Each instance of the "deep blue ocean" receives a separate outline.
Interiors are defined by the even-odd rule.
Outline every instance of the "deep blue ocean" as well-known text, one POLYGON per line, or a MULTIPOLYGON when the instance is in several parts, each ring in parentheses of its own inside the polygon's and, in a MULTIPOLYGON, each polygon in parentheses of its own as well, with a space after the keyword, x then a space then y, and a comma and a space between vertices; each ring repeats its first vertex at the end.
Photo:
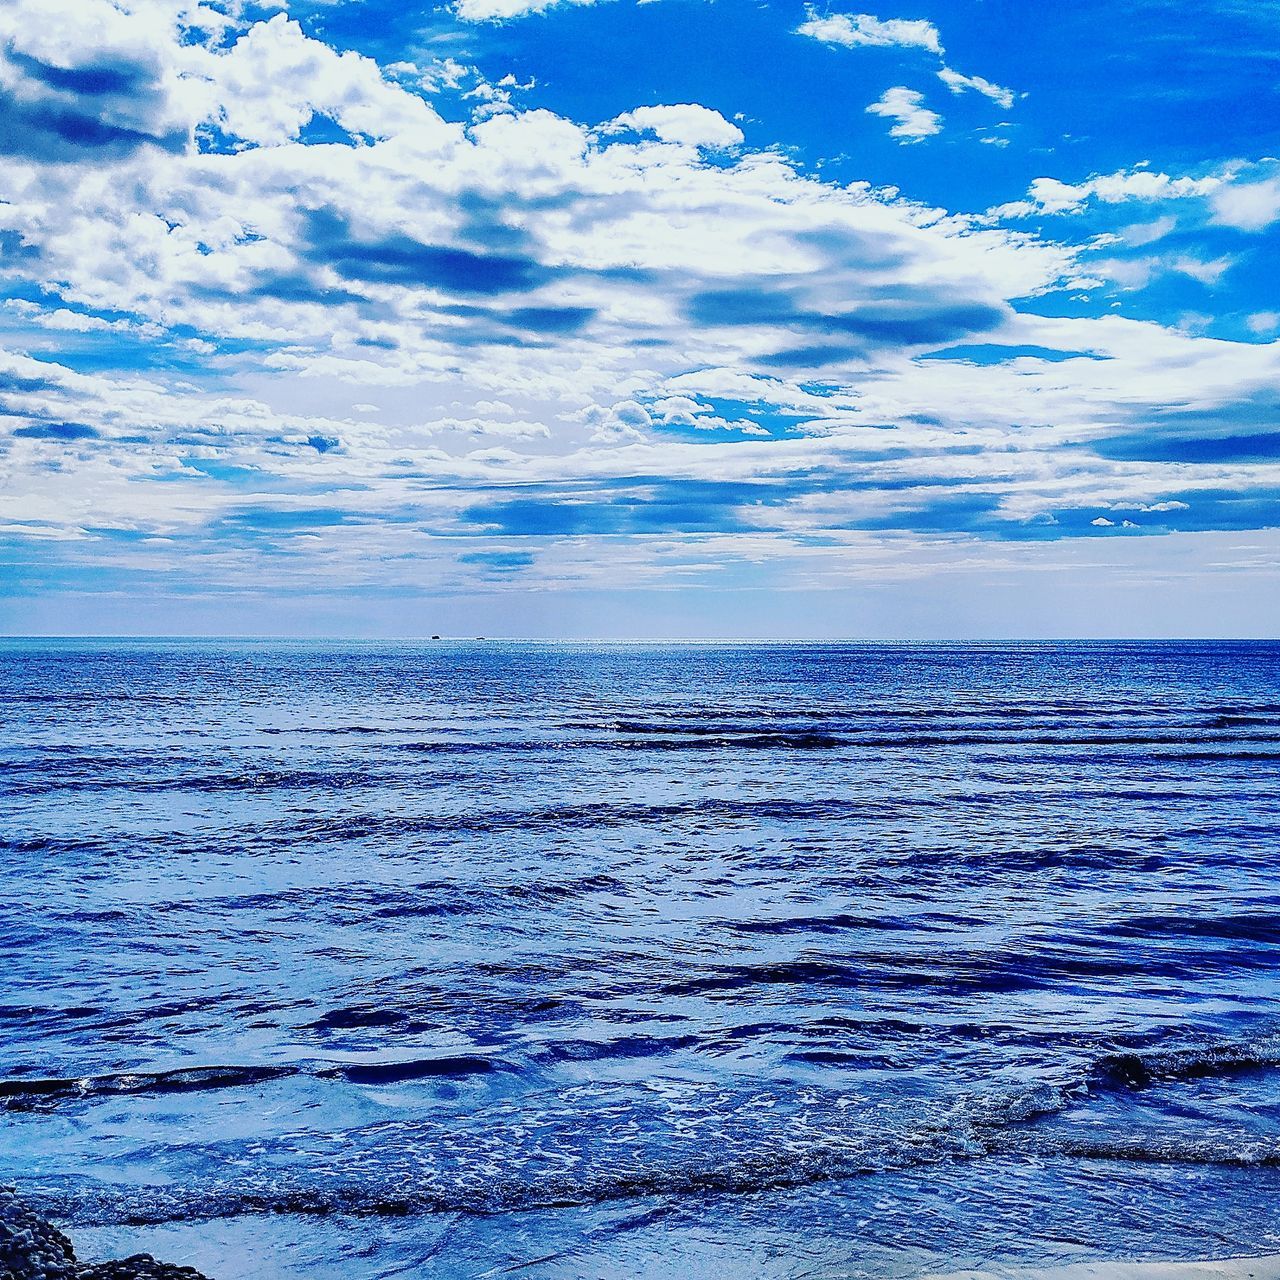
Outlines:
POLYGON ((766 646, 13 641, 0 644, 0 957, 0 1174, 74 1235, 82 1256, 147 1250, 228 1280, 472 1277, 903 1277, 991 1263, 1280 1254, 1280 646, 1265 643, 766 646))

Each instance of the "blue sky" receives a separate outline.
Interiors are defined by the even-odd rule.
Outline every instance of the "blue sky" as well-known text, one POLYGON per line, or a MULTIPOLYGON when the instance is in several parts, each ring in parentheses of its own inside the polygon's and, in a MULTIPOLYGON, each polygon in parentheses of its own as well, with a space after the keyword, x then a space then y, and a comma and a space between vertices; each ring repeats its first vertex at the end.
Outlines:
POLYGON ((460 0, 443 5, 343 1, 282 6, 166 0, 15 0, 0 11, 0 625, 9 632, 740 636, 1275 635, 1280 611, 1280 5, 1251 2, 1036 5, 990 0, 861 8, 716 0, 460 0))

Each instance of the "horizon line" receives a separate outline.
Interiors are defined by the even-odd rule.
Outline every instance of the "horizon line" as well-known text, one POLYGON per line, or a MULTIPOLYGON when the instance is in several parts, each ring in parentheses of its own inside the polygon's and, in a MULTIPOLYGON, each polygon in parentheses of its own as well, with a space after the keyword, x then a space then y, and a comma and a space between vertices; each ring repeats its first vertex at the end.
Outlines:
POLYGON ((337 643, 369 645, 384 644, 440 644, 649 645, 777 645, 871 646, 876 645, 945 645, 1186 644, 1197 643, 1238 644, 1280 644, 1278 635, 1189 635, 993 636, 961 635, 950 637, 825 637, 801 636, 779 637, 733 636, 688 637, 499 635, 467 634, 429 634, 378 636, 347 634, 306 635, 283 633, 12 633, 0 633, 0 643, 11 642, 216 642, 320 644, 337 643))

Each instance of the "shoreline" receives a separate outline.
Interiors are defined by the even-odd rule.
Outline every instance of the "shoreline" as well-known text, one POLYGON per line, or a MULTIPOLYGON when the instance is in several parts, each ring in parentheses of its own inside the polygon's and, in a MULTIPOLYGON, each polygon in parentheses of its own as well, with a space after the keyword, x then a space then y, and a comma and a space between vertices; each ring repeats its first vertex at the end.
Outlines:
MULTIPOLYGON (((69 1237, 41 1216, 12 1187, 0 1186, 0 1280, 210 1280, 194 1267, 158 1261, 146 1252, 111 1261, 84 1262, 78 1259, 69 1237)), ((974 1268, 914 1271, 914 1280, 1280 1280, 1280 1254, 1172 1261, 1095 1260, 1037 1265, 992 1263, 974 1268)), ((908 1280, 908 1273, 894 1268, 891 1273, 899 1280, 908 1280)))
POLYGON ((1280 1280, 1280 1254, 1181 1261, 1117 1261, 1103 1260, 1041 1266, 993 1266, 923 1274, 917 1280, 1280 1280))
POLYGON ((209 1280, 194 1268, 160 1262, 147 1254, 138 1254, 122 1259, 88 1263, 80 1261, 69 1238, 31 1208, 12 1187, 0 1187, 0 1280, 209 1280))

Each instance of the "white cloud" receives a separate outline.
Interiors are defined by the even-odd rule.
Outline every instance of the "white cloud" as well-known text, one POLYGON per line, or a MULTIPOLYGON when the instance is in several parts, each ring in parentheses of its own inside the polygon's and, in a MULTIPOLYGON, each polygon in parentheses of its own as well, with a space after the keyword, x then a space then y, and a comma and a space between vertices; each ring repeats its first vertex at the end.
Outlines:
POLYGON ((299 25, 281 14, 249 28, 226 54, 207 57, 201 69, 208 77, 217 104, 206 117, 237 138, 259 145, 279 145, 293 140, 315 115, 326 115, 352 134, 383 139, 410 131, 433 132, 440 136, 447 132, 435 112, 418 98, 385 81, 378 64, 354 52, 339 53, 304 35, 299 25))
POLYGON ((900 86, 888 89, 877 101, 866 108, 867 112, 895 121, 889 134, 906 142, 918 141, 938 133, 942 126, 942 119, 940 115, 924 106, 924 99, 922 93, 900 86))
POLYGON ((1172 233, 1178 227, 1177 219, 1170 215, 1152 220, 1151 222, 1131 225, 1123 228, 1118 232, 1119 240, 1132 247, 1140 247, 1157 242, 1172 233))
MULTIPOLYGON (((1003 205, 991 211, 996 218, 1077 213, 1091 202, 1110 204, 1205 200, 1213 222, 1246 231, 1261 231, 1280 218, 1280 177, 1274 176, 1274 162, 1267 161, 1245 167, 1237 162, 1205 176, 1175 176, 1141 167, 1092 177, 1074 184, 1050 177, 1036 178, 1029 187, 1027 200, 1003 205), (1259 171, 1269 176, 1251 180, 1259 171)), ((1165 236, 1177 225, 1171 218, 1161 218, 1144 227, 1133 227, 1122 233, 1131 244, 1143 243, 1144 229, 1147 241, 1165 236)))
POLYGON ((1015 96, 1013 91, 990 81, 980 76, 966 76, 948 67, 944 67, 937 72, 938 76, 953 94, 960 94, 967 90, 975 91, 990 99, 1006 111, 1013 106, 1015 96))
POLYGON ((1177 177, 1144 169, 1136 169, 1092 177, 1080 183, 1073 184, 1049 177, 1036 178, 1029 187, 1029 202, 1007 205, 994 212, 1008 216, 1036 213, 1060 214, 1076 212, 1091 200, 1112 204, 1130 201, 1158 201, 1208 196, 1218 190, 1225 180, 1220 176, 1209 176, 1201 178, 1177 177))
POLYGON ((927 20, 880 19, 868 14, 833 14, 821 15, 810 5, 806 10, 807 18, 795 32, 829 44, 851 47, 861 46, 921 48, 940 56, 943 51, 938 30, 927 20))
POLYGON ((434 60, 424 67, 410 61, 403 61, 389 64, 383 69, 387 74, 415 84, 421 91, 433 94, 448 90, 458 90, 466 81, 479 78, 478 69, 473 65, 461 63, 451 57, 446 56, 434 60))
POLYGON ((1262 181, 1222 186, 1214 192, 1211 200, 1216 222, 1246 231, 1261 231, 1280 218, 1280 178, 1271 178, 1262 181))
POLYGON ((7 299, 0 306, 20 318, 22 322, 44 329, 83 333, 114 331, 126 332, 137 327, 128 321, 122 320, 111 321, 95 315, 88 315, 65 308, 49 308, 24 299, 7 299))
POLYGON ((617 117, 605 129, 609 132, 629 129, 638 132, 651 132, 664 142, 719 149, 735 146, 743 142, 743 132, 717 112, 700 105, 687 103, 667 106, 645 106, 636 108, 617 117))
POLYGON ((461 20, 472 22, 498 22, 544 12, 560 3, 591 4, 596 0, 456 0, 454 11, 461 20))
MULTIPOLYGON (((122 155, 148 144, 176 151, 189 143, 192 108, 203 97, 203 86, 189 74, 192 60, 173 45, 182 9, 178 1, 150 0, 138 9, 74 0, 51 0, 37 9, 22 0, 11 0, 0 8, 0 100, 4 100, 4 116, 0 124, 0 151, 20 150, 46 160, 74 157, 77 135, 90 137, 103 157, 122 155)), ((213 10, 201 8, 184 16, 189 25, 216 32, 227 20, 213 10)))
POLYGON ((1189 255, 1178 255, 1164 260, 1167 269, 1186 275, 1206 285, 1216 285, 1222 277, 1235 263, 1235 259, 1226 256, 1211 260, 1205 260, 1189 255))
MULTIPOLYGON (((833 45, 848 47, 884 47, 921 48, 941 58, 944 52, 939 32, 933 24, 923 19, 882 19, 866 14, 820 13, 811 5, 806 8, 807 19, 796 29, 796 33, 833 45)), ((1015 96, 1012 90, 979 76, 964 75, 944 65, 936 74, 954 95, 973 90, 1007 110, 1013 106, 1015 96)), ((903 110, 903 120, 900 128, 894 130, 895 136, 920 138, 937 131, 916 109, 919 105, 904 102, 901 95, 915 92, 900 88, 891 90, 879 103, 890 110, 903 110)), ((999 144, 996 138, 982 140, 999 144)))
MULTIPOLYGON (((1207 286, 1216 286, 1236 260, 1229 256, 1207 261, 1184 253, 1121 258, 1093 259, 1089 265, 1099 276, 1130 289, 1144 288, 1156 277, 1170 273, 1182 274, 1207 286)), ((1211 318, 1204 316, 1205 323, 1211 318)))

